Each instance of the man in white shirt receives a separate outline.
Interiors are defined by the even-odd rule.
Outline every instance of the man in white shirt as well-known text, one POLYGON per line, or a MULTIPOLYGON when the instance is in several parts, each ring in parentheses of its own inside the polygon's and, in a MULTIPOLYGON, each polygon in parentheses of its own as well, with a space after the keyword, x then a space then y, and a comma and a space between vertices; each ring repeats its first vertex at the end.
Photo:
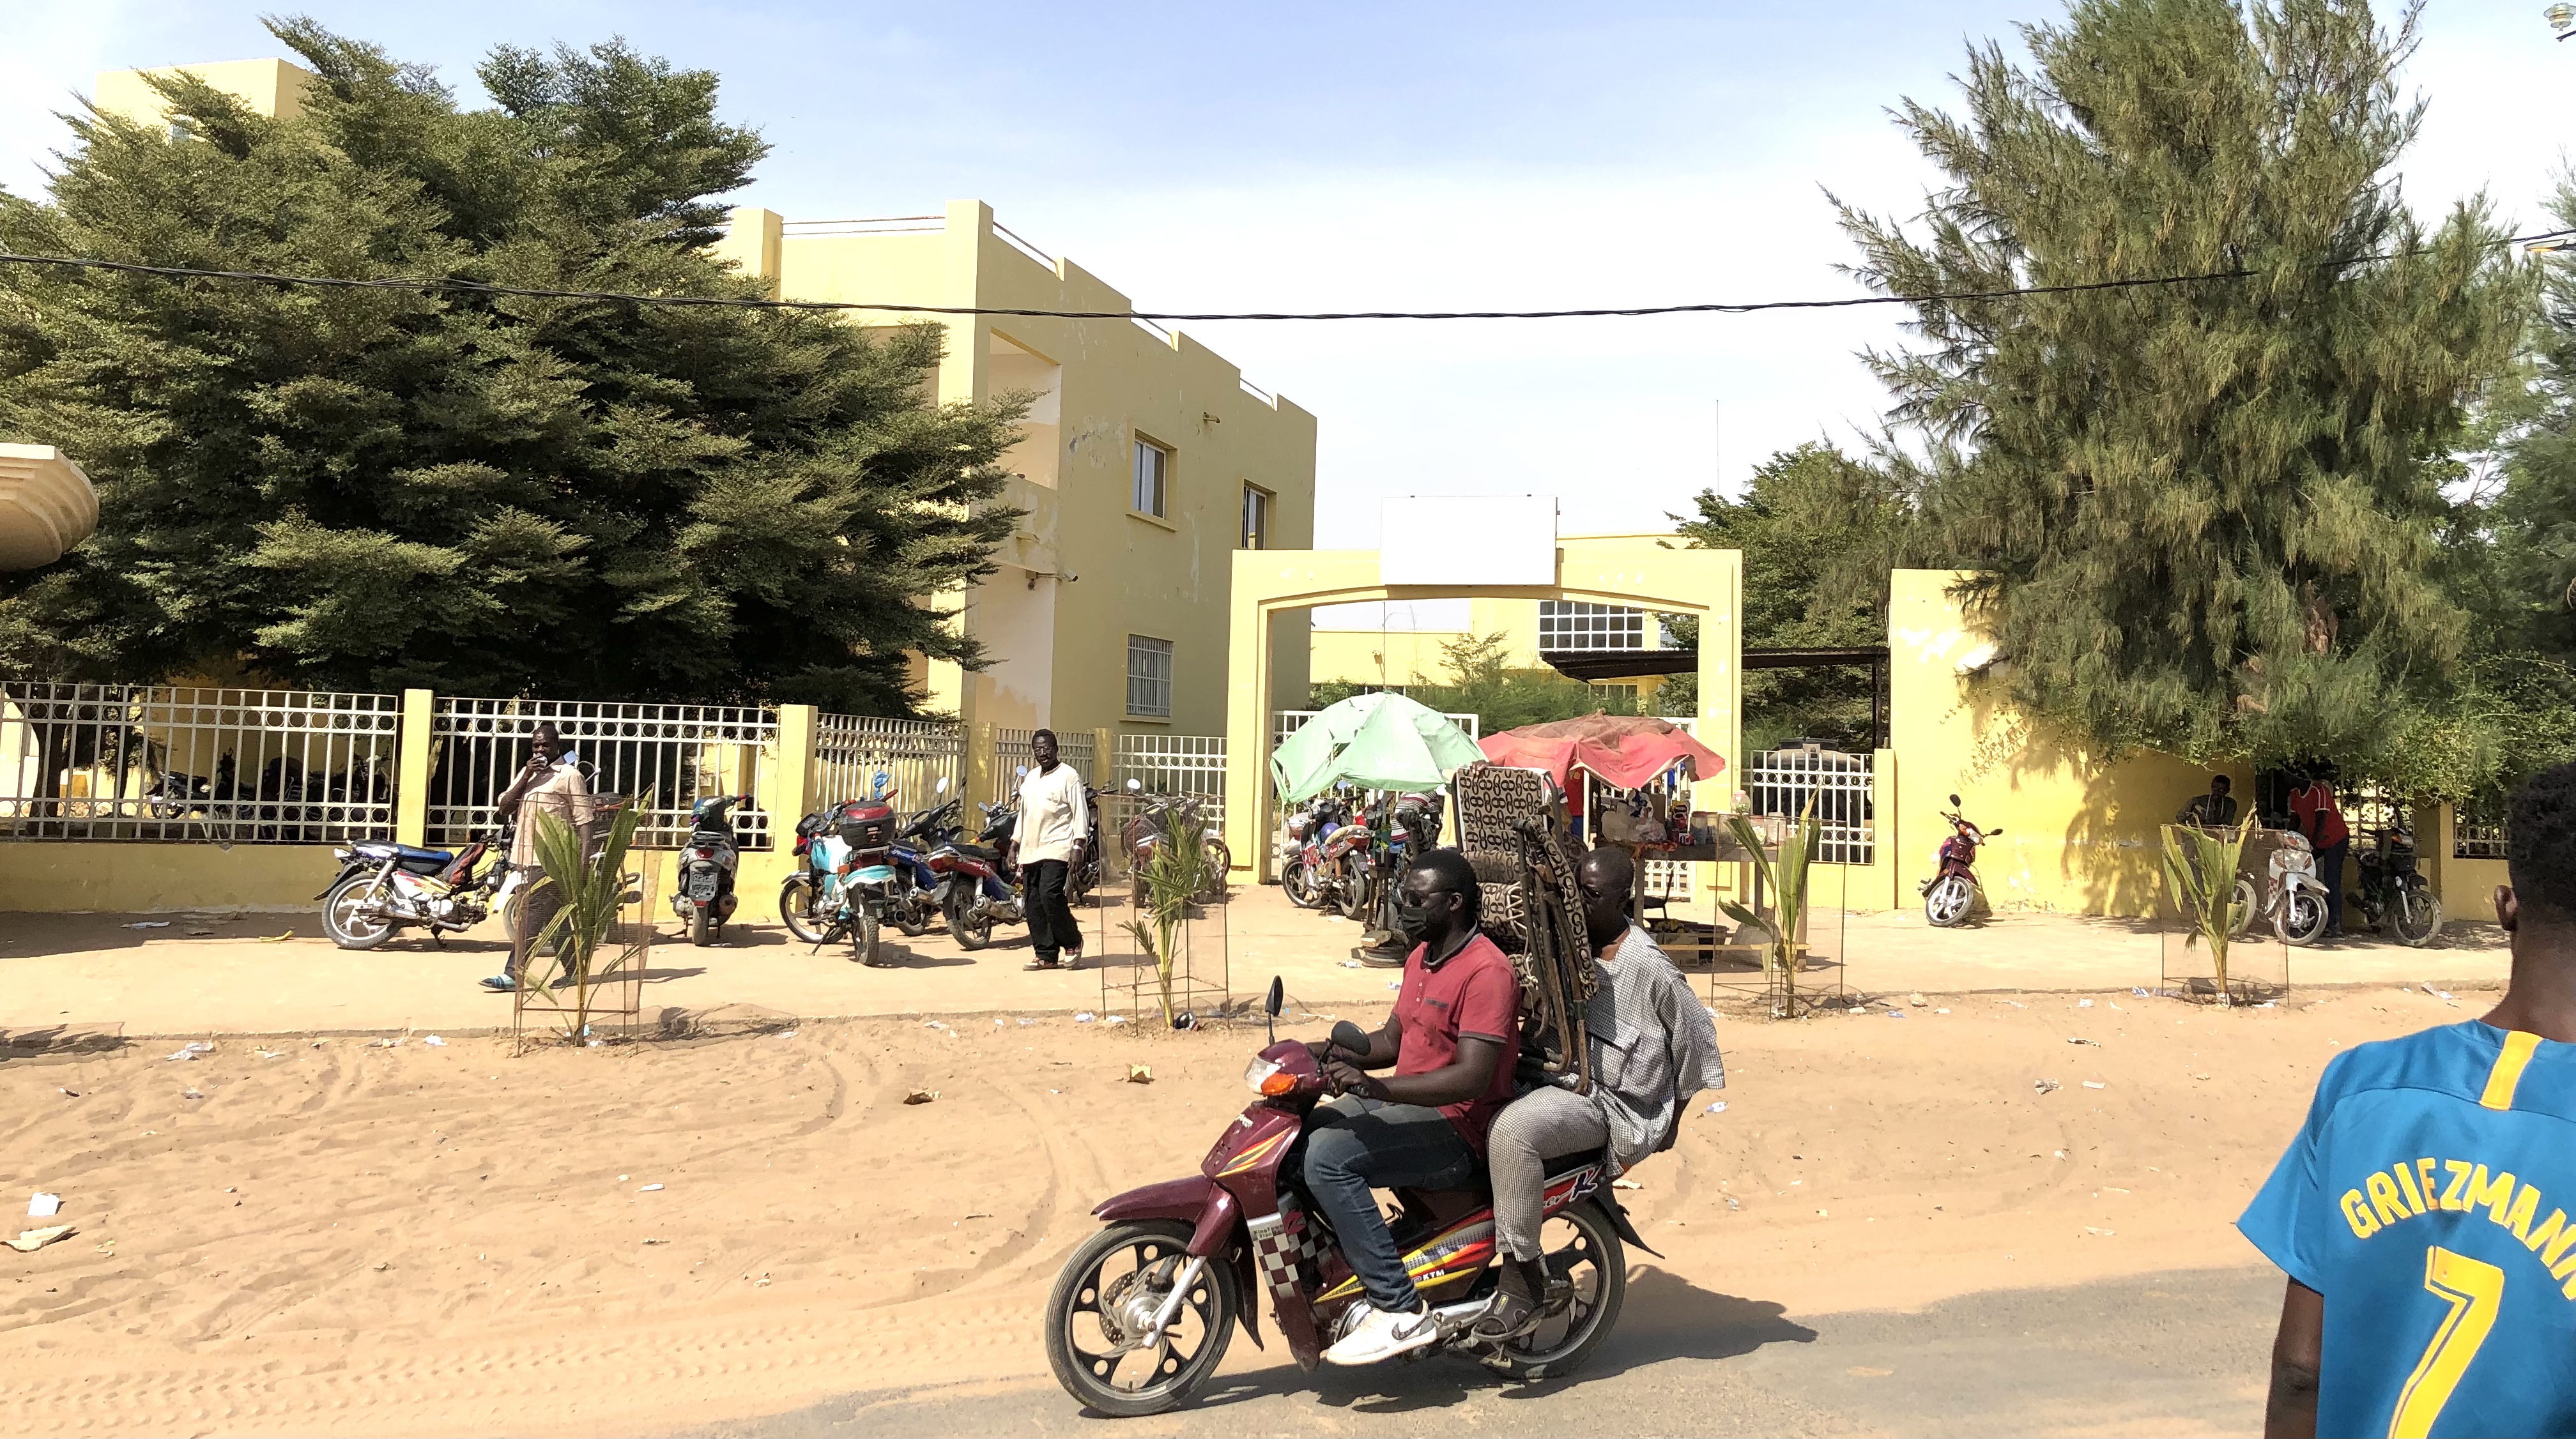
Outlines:
POLYGON ((1032 739, 1036 767, 1021 778, 1015 846, 1035 957, 1030 969, 1054 969, 1079 962, 1083 940, 1065 895, 1070 867, 1080 862, 1090 826, 1084 782, 1070 767, 1060 763, 1057 736, 1049 729, 1039 729, 1032 739))

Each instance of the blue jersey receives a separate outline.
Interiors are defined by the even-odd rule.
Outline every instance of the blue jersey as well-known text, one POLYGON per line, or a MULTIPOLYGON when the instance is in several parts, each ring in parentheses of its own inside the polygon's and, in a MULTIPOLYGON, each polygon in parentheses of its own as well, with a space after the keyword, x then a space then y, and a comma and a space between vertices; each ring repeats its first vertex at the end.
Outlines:
POLYGON ((2239 1223, 2242 1232, 2293 1279, 2324 1296, 2324 1320, 2317 1432, 2324 1435, 2576 1435, 2576 1169, 2576 1047, 2470 1022, 2356 1047, 2327 1065, 2305 1125, 2239 1223))

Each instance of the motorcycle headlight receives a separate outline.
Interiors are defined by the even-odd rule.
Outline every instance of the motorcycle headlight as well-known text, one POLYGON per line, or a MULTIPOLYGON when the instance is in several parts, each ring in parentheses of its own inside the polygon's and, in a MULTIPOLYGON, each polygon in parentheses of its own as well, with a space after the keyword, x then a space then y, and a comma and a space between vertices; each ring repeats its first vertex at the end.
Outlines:
POLYGON ((1281 1065, 1265 1058, 1256 1057, 1245 1070, 1244 1079, 1249 1088, 1268 1097, 1284 1093, 1294 1085, 1294 1077, 1286 1073, 1281 1065))

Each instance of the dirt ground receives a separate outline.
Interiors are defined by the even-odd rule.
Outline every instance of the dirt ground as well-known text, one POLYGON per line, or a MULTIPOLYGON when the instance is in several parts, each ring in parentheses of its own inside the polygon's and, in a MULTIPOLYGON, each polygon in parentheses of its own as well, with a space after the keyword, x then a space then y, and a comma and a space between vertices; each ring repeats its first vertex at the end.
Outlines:
MULTIPOLYGON (((930 1379, 1045 1383, 1039 1302, 1095 1202, 1129 1186, 1186 1173, 1246 1098, 1238 1080, 1258 1025, 1175 1035, 1033 1011, 953 1018, 711 1023, 700 1036, 605 1048, 514 1051, 503 1038, 222 1037, 196 1059, 171 1059, 177 1044, 54 1035, 0 1055, 0 1196, 58 1193, 74 1235, 31 1254, 0 1252, 0 1364, 11 1376, 6 1431, 49 1434, 663 1431, 787 1411, 825 1395, 930 1379)), ((1731 1085, 1699 1101, 1677 1150, 1642 1167, 1625 1199, 1662 1259, 1636 1254, 1629 1326, 1689 1326, 1695 1314, 1914 1308, 1975 1291, 2260 1262, 2229 1225, 2296 1126, 2319 1069, 2340 1047, 2478 1015, 2493 994, 2381 986, 2297 992, 2276 1008, 2227 1011, 2130 995, 1973 995, 1787 1023, 1722 1018, 1731 1085)), ((1288 1032, 1320 1037, 1330 1015, 1372 1021, 1368 1008, 1321 1005, 1288 1032)), ((1235 1345, 1230 1370, 1286 1364, 1274 1349, 1235 1345)))

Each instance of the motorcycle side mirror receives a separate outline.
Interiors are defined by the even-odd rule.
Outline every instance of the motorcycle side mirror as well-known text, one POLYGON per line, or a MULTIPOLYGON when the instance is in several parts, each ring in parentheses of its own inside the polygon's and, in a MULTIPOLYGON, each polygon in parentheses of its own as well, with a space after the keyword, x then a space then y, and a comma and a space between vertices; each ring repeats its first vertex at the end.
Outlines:
POLYGON ((2000 827, 1986 831, 1989 837, 1999 836, 2004 832, 2000 827))
POLYGON ((1268 1042, 1276 1044, 1275 1022, 1284 1009, 1284 980, 1275 974, 1265 997, 1264 1008, 1268 1033, 1268 1042))
POLYGON ((1949 801, 1955 808, 1961 804, 1961 797, 1955 792, 1948 796, 1949 801))
POLYGON ((944 775, 936 782, 934 793, 938 795, 944 795, 948 787, 948 780, 944 775))
POLYGON ((1344 1050, 1355 1057, 1367 1055, 1370 1048, 1369 1036, 1351 1020, 1343 1020, 1336 1023, 1331 1033, 1330 1040, 1331 1045, 1344 1050))
POLYGON ((1143 787, 1140 779, 1131 778, 1126 781, 1125 788, 1132 793, 1140 793, 1143 787))
POLYGON ((1024 779, 1029 772, 1028 767, 1024 765, 1020 765, 1015 768, 1015 777, 1024 779))

